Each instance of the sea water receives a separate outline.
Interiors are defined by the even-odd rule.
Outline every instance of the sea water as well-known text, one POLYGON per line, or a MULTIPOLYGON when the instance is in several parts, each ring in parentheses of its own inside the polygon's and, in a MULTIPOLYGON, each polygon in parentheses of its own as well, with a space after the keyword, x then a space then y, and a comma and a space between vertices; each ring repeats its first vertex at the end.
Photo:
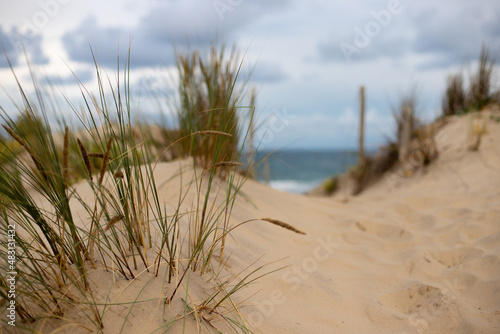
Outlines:
POLYGON ((318 186, 327 178, 344 173, 352 166, 356 164, 358 157, 356 152, 347 150, 331 150, 327 151, 311 150, 281 150, 279 151, 257 151, 255 157, 256 169, 255 176, 258 181, 264 183, 269 182, 270 186, 281 191, 300 194, 311 190, 318 186))

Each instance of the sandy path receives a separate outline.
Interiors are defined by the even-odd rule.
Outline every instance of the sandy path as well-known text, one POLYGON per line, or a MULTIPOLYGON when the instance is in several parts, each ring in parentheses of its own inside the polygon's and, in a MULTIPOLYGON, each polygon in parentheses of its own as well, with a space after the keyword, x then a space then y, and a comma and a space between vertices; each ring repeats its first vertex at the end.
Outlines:
POLYGON ((396 185, 390 179, 377 185, 358 198, 350 198, 346 204, 337 200, 308 198, 277 192, 250 181, 244 189, 253 195, 257 210, 249 206, 235 210, 235 219, 251 216, 269 216, 283 220, 307 232, 307 236, 294 235, 265 224, 243 228, 235 233, 240 248, 234 247, 234 253, 247 263, 263 254, 268 261, 286 257, 283 263, 291 266, 264 279, 254 290, 262 289, 255 298, 256 305, 247 311, 258 332, 267 333, 406 333, 499 333, 500 326, 500 123, 488 122, 488 131, 478 152, 465 151, 467 118, 454 118, 436 139, 441 155, 437 163, 407 179, 400 179, 396 185))

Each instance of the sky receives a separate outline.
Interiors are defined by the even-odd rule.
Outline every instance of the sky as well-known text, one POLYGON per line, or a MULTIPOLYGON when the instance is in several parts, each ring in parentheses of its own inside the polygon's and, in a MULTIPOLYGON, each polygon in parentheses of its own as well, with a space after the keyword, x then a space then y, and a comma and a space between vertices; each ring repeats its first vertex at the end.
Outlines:
MULTIPOLYGON (((175 48, 205 49, 215 40, 237 46, 244 58, 245 69, 254 68, 250 83, 258 89, 256 112, 262 125, 257 132, 257 139, 263 149, 309 148, 323 149, 356 148, 358 132, 359 87, 364 84, 366 92, 365 140, 367 148, 376 148, 395 132, 390 107, 416 86, 420 118, 429 121, 440 115, 441 100, 445 89, 447 75, 461 71, 473 71, 483 42, 489 46, 495 56, 500 48, 500 0, 467 1, 463 0, 420 1, 402 0, 379 1, 375 0, 328 1, 324 0, 148 0, 141 1, 117 0, 100 1, 94 0, 0 0, 0 40, 24 88, 30 85, 26 54, 38 75, 51 80, 70 101, 81 101, 80 89, 74 79, 73 72, 89 91, 97 92, 95 69, 89 44, 95 53, 98 63, 111 78, 116 78, 118 54, 123 60, 131 44, 132 89, 142 113, 154 120, 159 111, 144 92, 146 87, 169 93, 169 78, 175 77, 175 48)), ((0 105, 9 113, 15 113, 8 96, 20 101, 12 73, 4 55, 0 57, 0 105)))

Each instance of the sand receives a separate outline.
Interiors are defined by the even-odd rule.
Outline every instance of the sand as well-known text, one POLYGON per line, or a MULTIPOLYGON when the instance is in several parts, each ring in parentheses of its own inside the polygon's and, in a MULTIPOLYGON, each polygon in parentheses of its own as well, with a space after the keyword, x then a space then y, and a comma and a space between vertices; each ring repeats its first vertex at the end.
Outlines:
POLYGON ((253 315, 259 325, 256 332, 271 333, 500 333, 500 124, 490 119, 490 114, 485 113, 480 124, 487 119, 487 133, 483 136, 478 152, 467 151, 468 131, 474 116, 450 118, 448 124, 435 136, 440 156, 435 163, 407 178, 389 174, 380 182, 355 199, 341 195, 334 199, 314 199, 274 192, 254 183, 247 184, 259 196, 255 201, 258 207, 254 214, 269 215, 282 219, 307 232, 307 236, 287 236, 284 231, 262 231, 249 228, 237 233, 252 240, 251 253, 255 256, 262 253, 278 258, 288 256, 285 261, 291 267, 261 282, 263 292, 254 298, 263 305, 255 307, 253 315), (275 291, 284 296, 280 302, 272 305, 267 297, 275 291), (267 233, 273 233, 273 238, 266 238, 267 233))
MULTIPOLYGON (((341 193, 334 197, 320 198, 283 193, 248 179, 242 189, 242 195, 235 204, 231 220, 233 226, 248 219, 268 217, 286 222, 307 233, 300 235, 263 221, 252 222, 236 228, 225 249, 227 264, 222 273, 239 273, 247 267, 247 272, 268 263, 259 274, 286 267, 263 277, 235 294, 233 298, 250 328, 256 333, 500 333, 500 124, 489 116, 500 117, 498 109, 482 114, 487 123, 487 133, 483 135, 478 151, 467 151, 468 131, 474 116, 451 117, 435 138, 440 155, 436 162, 410 176, 401 177, 395 172, 385 176, 383 180, 356 197, 341 193)), ((164 292, 163 279, 143 271, 135 281, 126 281, 121 276, 96 270, 92 275, 93 287, 99 291, 100 298, 121 302, 159 297, 164 292)), ((127 318, 129 308, 118 306, 107 312, 104 321, 105 333, 118 333, 124 324, 123 333, 150 333, 164 324, 163 303, 146 302, 135 305, 127 318)), ((160 196, 171 207, 175 207, 180 179, 175 174, 180 165, 187 166, 185 161, 159 164, 156 173, 160 196)), ((196 305, 213 285, 207 277, 191 272, 186 298, 196 305)), ((195 317, 188 317, 188 321, 174 324, 172 332, 196 333, 195 317)), ((167 305, 167 319, 182 313, 181 305, 167 305)), ((216 316, 211 324, 224 333, 232 331, 216 316)), ((211 325, 201 325, 201 332, 215 331, 211 325)), ((80 194, 90 190, 84 184, 76 188, 80 194)), ((180 295, 184 297, 186 292, 184 284, 180 295)), ((202 315, 210 320, 212 316, 206 312, 202 315)))

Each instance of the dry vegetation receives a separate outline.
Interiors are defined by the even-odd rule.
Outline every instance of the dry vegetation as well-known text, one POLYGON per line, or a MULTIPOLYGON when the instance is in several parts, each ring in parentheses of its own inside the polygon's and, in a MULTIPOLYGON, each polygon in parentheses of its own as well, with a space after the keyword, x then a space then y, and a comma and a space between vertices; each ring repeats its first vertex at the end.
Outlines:
MULTIPOLYGON (((376 156, 366 158, 360 165, 352 167, 347 174, 351 182, 339 182, 343 184, 349 184, 353 194, 356 195, 360 193, 370 185, 380 180, 382 175, 393 168, 400 168, 404 177, 411 176, 419 169, 428 165, 439 156, 434 138, 435 134, 443 124, 442 122, 434 122, 430 124, 424 124, 418 119, 417 112, 418 98, 416 89, 412 88, 407 94, 403 95, 398 103, 392 106, 392 112, 395 123, 395 129, 394 140, 389 140, 388 144, 380 148, 376 156)), ((479 111, 490 103, 500 103, 500 91, 493 92, 493 82, 495 71, 495 60, 487 46, 482 46, 480 54, 477 69, 468 75, 468 86, 464 88, 464 76, 460 72, 447 77, 447 86, 442 102, 442 108, 443 116, 459 115, 474 111, 479 111)), ((471 151, 478 150, 481 142, 481 138, 487 131, 484 120, 479 116, 472 121, 467 133, 468 143, 467 148, 471 151)), ((332 179, 328 179, 322 186, 322 193, 329 195, 335 192, 338 187, 333 185, 332 179)))
MULTIPOLYGON (((246 96, 245 83, 238 82, 239 64, 234 50, 228 59, 223 50, 213 47, 207 59, 202 58, 198 52, 178 56, 180 102, 177 111, 180 127, 172 140, 161 148, 150 140, 149 130, 133 122, 128 84, 129 58, 125 65, 123 86, 119 80, 106 90, 103 83, 108 81, 97 66, 99 90, 97 99, 82 88, 85 109, 77 111, 85 130, 74 131, 62 118, 57 132, 47 116, 55 114, 47 100, 57 97, 45 95, 33 75, 37 101, 30 100, 19 84, 23 106, 15 119, 10 118, 12 111, 2 110, 3 126, 6 132, 0 140, 0 227, 2 236, 7 236, 9 225, 16 225, 16 258, 10 263, 6 262, 11 251, 3 239, 0 248, 0 268, 3 273, 9 272, 9 265, 16 267, 16 307, 18 318, 17 327, 29 331, 43 331, 64 325, 99 332, 106 328, 105 315, 116 307, 109 299, 97 295, 89 279, 89 273, 98 270, 113 272, 114 277, 132 281, 145 272, 153 279, 164 274, 164 284, 171 288, 158 291, 158 298, 164 305, 178 303, 185 310, 179 315, 168 315, 168 309, 163 306, 164 325, 157 329, 163 331, 193 315, 200 328, 215 328, 211 320, 216 316, 235 332, 251 332, 232 300, 232 295, 256 279, 259 268, 224 279, 219 276, 224 257, 224 246, 228 235, 235 227, 229 224, 232 208, 245 179, 237 170, 241 165, 239 137, 248 135, 248 129, 241 127, 239 108, 243 106, 246 96), (173 150, 178 156, 193 156, 194 178, 187 188, 196 188, 197 197, 188 213, 180 210, 189 189, 178 188, 178 204, 176 209, 167 208, 158 195, 154 174, 161 152, 173 150), (192 273, 209 276, 216 286, 207 286, 206 299, 196 304, 182 298, 178 291, 192 273), (92 192, 92 199, 82 198, 72 185, 79 180, 84 180, 92 192), (87 217, 75 216, 75 204, 85 209, 87 217), (77 305, 79 310, 78 317, 68 318, 68 311, 77 305), (188 225, 186 238, 181 233, 181 222, 188 225), (201 315, 202 309, 212 315, 209 320, 201 315), (224 180, 217 175, 220 169, 225 169, 224 180), (219 193, 224 194, 222 200, 214 201, 219 193), (46 204, 40 204, 40 197, 46 204)), ((9 303, 9 283, 3 275, 0 279, 0 301, 9 303)), ((138 297, 125 305, 129 307, 120 330, 113 328, 112 332, 123 331, 138 297)), ((299 233, 304 233, 278 220, 266 218, 265 221, 299 233)))
POLYGON ((437 158, 438 153, 433 139, 434 131, 428 126, 424 126, 417 116, 418 102, 418 96, 416 87, 413 87, 408 93, 402 96, 397 104, 392 106, 393 119, 395 120, 395 139, 389 141, 389 143, 380 149, 375 157, 368 157, 362 164, 351 169, 349 174, 354 183, 352 193, 355 195, 359 194, 370 185, 376 182, 388 171, 397 165, 402 166, 408 171, 412 172, 419 167, 428 165, 433 160, 437 158))
POLYGON ((462 73, 451 74, 447 80, 447 86, 442 105, 443 115, 446 116, 466 113, 470 111, 478 111, 488 104, 494 102, 498 102, 497 97, 499 93, 493 91, 493 80, 495 72, 495 60, 487 46, 482 45, 480 55, 476 71, 468 74, 468 88, 464 87, 464 82, 462 73))
MULTIPOLYGON (((500 103, 500 91, 493 92, 493 80, 495 76, 495 60, 487 46, 482 45, 480 55, 476 71, 469 74, 469 80, 468 91, 463 85, 462 73, 452 74, 448 79, 446 92, 443 98, 443 116, 459 115, 474 111, 480 112, 486 105, 494 103, 500 103)), ((467 133, 468 141, 467 148, 471 151, 475 151, 479 149, 482 135, 487 133, 480 115, 472 121, 472 123, 467 133)))

